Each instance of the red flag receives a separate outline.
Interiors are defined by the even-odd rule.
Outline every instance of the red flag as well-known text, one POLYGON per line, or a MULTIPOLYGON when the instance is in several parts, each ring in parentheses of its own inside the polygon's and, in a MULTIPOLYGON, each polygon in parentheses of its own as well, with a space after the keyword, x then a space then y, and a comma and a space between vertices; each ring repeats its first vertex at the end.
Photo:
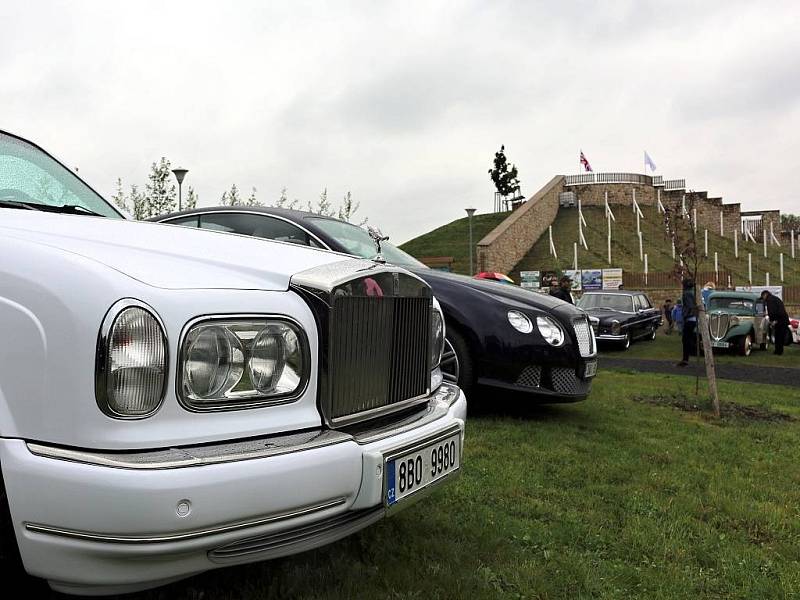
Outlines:
POLYGON ((581 149, 580 154, 580 164, 584 167, 585 171, 589 172, 593 171, 587 159, 581 149))

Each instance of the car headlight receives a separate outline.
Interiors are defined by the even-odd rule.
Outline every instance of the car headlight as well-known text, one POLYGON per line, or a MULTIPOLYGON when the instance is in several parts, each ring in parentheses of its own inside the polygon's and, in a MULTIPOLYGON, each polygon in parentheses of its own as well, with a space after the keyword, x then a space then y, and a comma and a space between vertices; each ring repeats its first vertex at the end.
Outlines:
POLYGON ((614 335, 619 335, 621 330, 621 326, 619 321, 617 320, 612 320, 611 325, 611 333, 614 335))
POLYGON ((96 360, 95 393, 98 406, 106 414, 115 418, 129 419, 146 417, 156 412, 164 398, 167 375, 167 343, 163 325, 152 308, 138 301, 126 299, 117 303, 109 310, 101 327, 98 343, 96 360))
POLYGON ((439 367, 444 349, 445 331, 444 321, 440 309, 434 306, 431 312, 431 352, 430 350, 431 362, 430 367, 433 368, 439 367))
POLYGON ((256 407, 263 404, 287 401, 295 397, 303 389, 309 369, 308 349, 305 336, 299 325, 284 319, 264 318, 242 319, 211 319, 194 324, 185 334, 180 352, 178 384, 180 399, 187 407, 197 410, 212 410, 256 407))
POLYGON ((540 316, 536 318, 536 324, 540 333, 548 343, 555 347, 560 346, 564 343, 565 337, 564 331, 555 320, 548 316, 540 316))
POLYGON ((507 314, 508 320, 512 327, 518 331, 525 334, 533 332, 533 324, 528 316, 516 310, 510 310, 507 314))

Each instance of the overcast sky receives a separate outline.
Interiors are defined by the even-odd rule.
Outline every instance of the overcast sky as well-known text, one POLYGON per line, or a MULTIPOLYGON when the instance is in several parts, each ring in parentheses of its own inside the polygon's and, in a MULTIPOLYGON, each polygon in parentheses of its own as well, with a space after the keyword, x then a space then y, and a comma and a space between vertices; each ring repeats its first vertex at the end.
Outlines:
POLYGON ((162 156, 191 170, 185 181, 198 191, 201 205, 213 205, 233 182, 246 194, 255 186, 260 201, 271 204, 287 186, 289 198, 315 201, 324 187, 336 202, 350 189, 365 215, 398 243, 462 216, 467 205, 490 212, 494 193, 487 171, 501 143, 519 170, 524 194, 531 195, 555 174, 577 173, 580 148, 596 170, 642 172, 645 148, 665 178, 686 178, 687 186, 753 209, 772 208, 800 214, 800 200, 795 181, 800 153, 800 6, 796 1, 542 2, 202 2, 48 2, 7 0, 0 5, 0 127, 32 139, 69 163, 103 194, 111 196, 117 178, 143 186, 151 162, 162 156))

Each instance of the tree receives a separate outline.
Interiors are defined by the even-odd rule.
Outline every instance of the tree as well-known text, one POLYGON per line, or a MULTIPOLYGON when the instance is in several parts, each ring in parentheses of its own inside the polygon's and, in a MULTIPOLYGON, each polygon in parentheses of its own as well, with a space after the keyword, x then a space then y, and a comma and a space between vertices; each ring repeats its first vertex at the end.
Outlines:
POLYGON ((336 214, 331 205, 327 197, 327 188, 324 188, 315 207, 308 201, 308 211, 314 213, 328 217, 332 217, 336 214))
POLYGON ((234 182, 229 191, 223 192, 221 199, 221 204, 225 206, 234 206, 241 205, 242 201, 239 193, 238 188, 234 182))
POLYGON ((256 195, 256 188, 252 186, 251 192, 246 202, 246 206, 263 206, 263 204, 257 200, 256 195))
POLYGON ((510 170, 504 150, 504 145, 501 145, 500 151, 495 153, 493 162, 494 167, 488 171, 498 193, 505 198, 512 195, 514 200, 520 193, 520 183, 516 166, 511 164, 510 170))
MULTIPOLYGON (((697 287, 697 277, 700 258, 698 247, 697 225, 694 221, 695 193, 690 193, 685 196, 686 200, 685 211, 683 201, 668 203, 665 207, 664 221, 667 237, 675 248, 675 257, 674 272, 681 282, 691 279, 698 309, 697 322, 698 335, 702 340, 706 373, 709 389, 709 396, 715 417, 720 418, 720 407, 713 350, 711 343, 707 314, 697 287)), ((696 385, 696 395, 699 391, 699 373, 696 385)))
POLYGON ((199 197, 196 193, 192 186, 188 186, 186 199, 184 205, 184 209, 188 210, 196 208, 199 197))
POLYGON ((158 213, 151 213, 147 199, 144 195, 139 192, 138 187, 132 183, 129 196, 132 208, 130 212, 131 212, 135 220, 143 220, 158 213))
POLYGON ((794 230, 800 230, 800 215, 788 214, 781 214, 781 229, 785 231, 794 230))
MULTIPOLYGON (((350 222, 360 207, 360 202, 353 201, 351 192, 347 191, 338 210, 338 218, 345 221, 350 222)), ((368 219, 364 218, 359 224, 360 227, 367 223, 368 219)))
POLYGON ((132 212, 129 207, 127 199, 123 190, 123 186, 122 179, 118 177, 117 182, 117 189, 115 194, 110 198, 116 207, 128 213, 132 212))
POLYGON ((170 182, 171 174, 170 163, 165 157, 161 157, 160 162, 151 164, 151 171, 148 177, 148 182, 145 187, 145 195, 147 217, 150 217, 175 211, 176 205, 176 192, 175 185, 170 182))

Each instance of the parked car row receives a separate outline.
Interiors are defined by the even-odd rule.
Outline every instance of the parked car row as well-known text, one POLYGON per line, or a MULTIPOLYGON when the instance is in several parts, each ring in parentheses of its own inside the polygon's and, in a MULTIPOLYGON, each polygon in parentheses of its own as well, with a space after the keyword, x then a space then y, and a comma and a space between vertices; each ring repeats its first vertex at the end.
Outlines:
POLYGON ((55 590, 77 594, 109 594, 145 589, 214 568, 292 554, 335 541, 405 507, 461 472, 467 392, 481 386, 525 392, 533 402, 579 401, 588 395, 597 369, 595 332, 586 313, 565 303, 510 287, 434 272, 390 244, 380 235, 341 221, 293 211, 211 208, 161 217, 169 225, 129 220, 62 162, 26 139, 0 131, 0 328, 6 342, 0 348, 0 557, 16 556, 29 574, 45 579, 55 590))
POLYGON ((600 342, 612 343, 626 350, 636 340, 647 339, 652 340, 656 338, 657 331, 663 321, 660 310, 654 307, 646 293, 639 291, 604 290, 600 291, 585 291, 576 305, 597 319, 596 339, 600 342))

